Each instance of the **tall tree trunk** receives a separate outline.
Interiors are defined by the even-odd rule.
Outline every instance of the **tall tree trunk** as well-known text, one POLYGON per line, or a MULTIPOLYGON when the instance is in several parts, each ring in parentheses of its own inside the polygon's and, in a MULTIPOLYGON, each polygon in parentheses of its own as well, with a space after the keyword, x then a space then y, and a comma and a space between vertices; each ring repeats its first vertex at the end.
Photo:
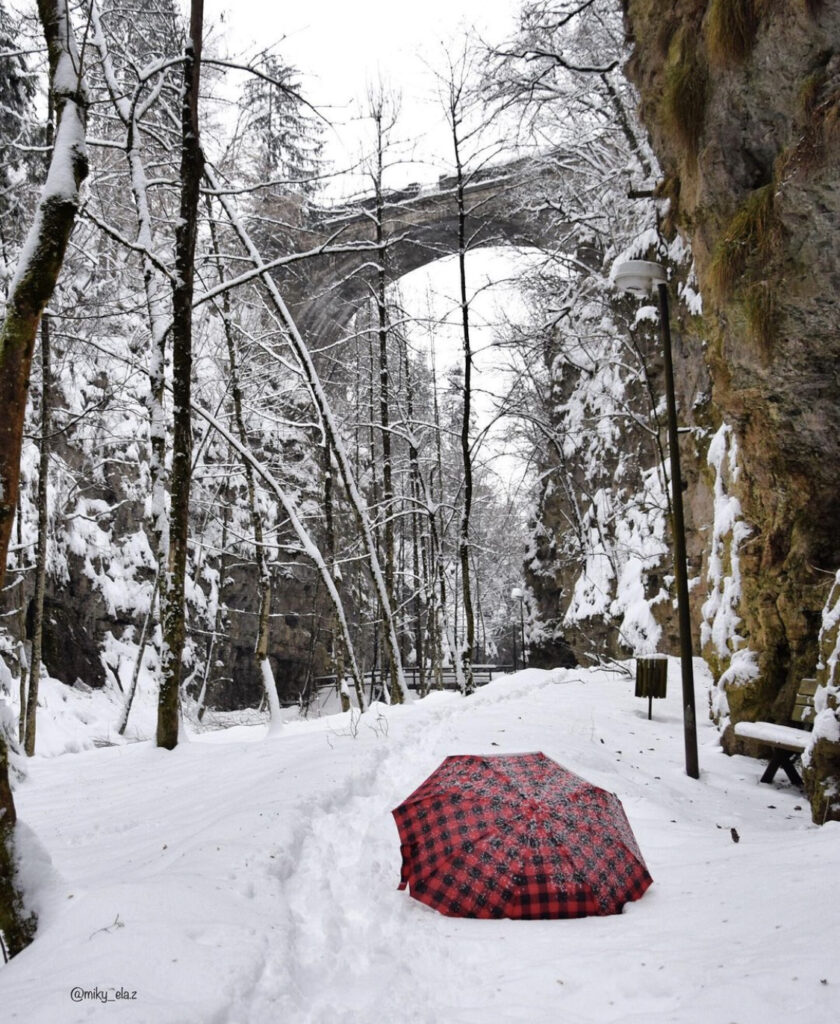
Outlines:
MULTIPOLYGON (((21 741, 27 756, 33 756, 35 751, 38 701, 42 659, 45 587, 46 580, 49 480, 51 384, 50 324, 48 315, 43 313, 40 326, 42 383, 41 392, 41 431, 39 461, 39 484, 37 510, 38 522, 34 592, 31 619, 25 612, 23 621, 31 626, 25 630, 30 634, 31 645, 28 658, 29 680, 28 688, 21 685, 21 741)), ((54 114, 52 93, 49 93, 45 134, 47 147, 51 152, 54 141, 54 114)), ((20 528, 20 506, 18 506, 18 524, 20 528)))
MULTIPOLYGON (((379 406, 382 441, 382 506, 384 517, 384 529, 383 533, 385 584, 389 605, 393 612, 395 606, 395 566, 394 503, 392 453, 390 426, 390 385, 388 365, 388 340, 389 336, 387 308, 385 301, 386 287, 386 276, 383 262, 384 258, 380 247, 380 262, 377 274, 377 297, 379 356, 379 406)), ((402 703, 403 696, 397 677, 397 666, 391 658, 390 671, 390 695, 393 703, 402 703)), ((382 232, 381 221, 377 221, 378 243, 382 246, 382 232)))
POLYGON ((181 184, 180 216, 176 230, 176 275, 173 291, 172 349, 173 353, 173 444, 169 556, 162 591, 166 596, 163 612, 160 691, 158 704, 157 745, 169 749, 177 746, 180 715, 180 685, 185 633, 185 608, 184 595, 187 555, 192 452, 191 383, 192 361, 192 311, 194 284, 194 261, 203 160, 199 137, 198 108, 203 26, 203 0, 192 0, 189 37, 185 50, 183 95, 182 99, 181 184))
POLYGON ((0 585, 3 579, 19 487, 21 442, 30 371, 36 336, 42 312, 53 291, 60 271, 79 202, 79 188, 88 171, 84 134, 85 130, 87 96, 65 0, 39 0, 39 11, 48 47, 56 120, 56 141, 46 181, 20 261, 10 287, 5 319, 0 332, 0 466, 0 585), (62 60, 61 80, 56 85, 56 71, 62 60), (77 69, 77 77, 71 80, 69 69, 77 69))
POLYGON ((466 235, 465 178, 460 149, 457 113, 453 108, 452 119, 452 130, 456 168, 456 195, 458 215, 458 258, 463 347, 464 353, 464 394, 460 437, 464 477, 463 499, 459 541, 459 554, 461 570, 464 619, 464 639, 461 651, 461 661, 464 678, 464 693, 471 694, 474 690, 474 683, 472 665, 475 640, 475 628, 471 586, 470 555, 470 523, 473 491, 472 462, 470 439, 472 352, 471 345, 469 307, 466 276, 466 257, 467 239, 466 235))
MULTIPOLYGON (((394 609, 395 578, 394 535, 393 516, 394 508, 392 450, 390 427, 390 380, 388 364, 388 351, 389 333, 387 299, 386 241, 384 231, 384 200, 383 189, 385 130, 383 123, 384 101, 381 96, 374 104, 372 114, 376 127, 376 166, 374 174, 375 198, 375 237, 377 248, 375 295, 377 314, 379 398, 379 416, 381 431, 382 461, 382 505, 384 517, 383 535, 385 587, 390 609, 394 609)), ((390 675, 389 695, 393 703, 402 703, 403 695, 397 676, 397 665, 392 657, 389 667, 390 675)))
POLYGON ((118 735, 124 735, 127 727, 128 720, 136 692, 143 659, 148 642, 149 634, 149 628, 153 621, 155 600, 160 601, 161 568, 158 568, 153 584, 150 599, 150 604, 144 618, 139 639, 131 681, 118 728, 118 735))
MULTIPOLYGON (((272 731, 279 729, 281 724, 281 709, 275 679, 269 658, 270 640, 270 614, 272 594, 272 579, 266 551, 262 518, 258 507, 253 467, 247 460, 243 460, 251 523, 254 539, 255 556, 258 572, 259 609, 257 634, 255 644, 255 657, 270 715, 270 727, 272 731)), ((226 290, 222 298, 222 319, 228 353, 231 393, 238 436, 243 447, 249 447, 243 411, 237 347, 230 307, 230 292, 226 290)), ((208 198, 208 212, 211 237, 220 285, 225 282, 215 223, 208 198)))
MULTIPOLYGON (((447 613, 447 600, 443 546, 443 480, 442 429, 437 380, 436 351, 433 333, 430 338, 436 457, 436 465, 438 484, 438 495, 434 494, 434 486, 430 483, 430 495, 431 501, 427 504, 430 534, 430 555, 433 567, 433 586, 437 586, 438 596, 436 601, 435 630, 437 642, 434 653, 433 671, 436 689, 443 690, 443 667, 444 639, 448 645, 454 662, 456 658, 453 640, 450 635, 447 613)), ((460 662, 456 667, 456 672, 460 675, 460 662)))
MULTIPOLYGON (((9 779, 8 751, 4 736, 0 740, 0 809, 0 940, 3 944, 5 956, 15 956, 33 940, 38 920, 34 913, 27 912, 16 880, 16 859, 15 836, 16 814, 9 779)), ((4 688, 4 682, 0 679, 0 695, 4 688)), ((0 723, 1 730, 5 723, 0 723)))
MULTIPOLYGON (((18 605, 18 626, 19 712, 18 732, 19 742, 22 746, 25 740, 26 720, 27 690, 29 667, 29 655, 26 620, 26 613, 27 609, 24 567, 20 567, 17 586, 20 590, 18 605)), ((22 521, 20 505, 20 494, 18 496, 16 524, 17 542, 17 548, 22 554, 23 550, 23 540, 22 521)))
MULTIPOLYGON (((486 627, 481 599, 481 592, 480 587, 476 587, 475 617, 476 627, 476 651, 478 655, 480 664, 484 659, 486 647, 486 627)), ((471 547, 470 554, 470 559, 472 568, 473 578, 479 580, 479 570, 476 562, 475 549, 471 547)))
POLYGON ((418 678, 418 694, 423 697, 427 691, 426 676, 424 634, 424 596, 427 591, 427 570, 424 541, 419 512, 420 502, 420 483, 419 456, 414 429, 414 394, 407 340, 403 337, 403 349, 409 456, 409 489, 413 583, 412 606, 414 624, 414 640, 418 678))
MULTIPOLYGON (((334 580, 338 582, 336 555, 336 540, 333 507, 332 461, 329 445, 323 444, 324 509, 327 555, 327 561, 334 580)), ((344 658, 343 645, 338 635, 336 617, 333 610, 329 625, 331 640, 331 659, 343 713, 350 710, 350 701, 344 677, 344 658)), ((361 698, 360 708, 365 707, 361 698)))
MULTIPOLYGON (((85 137, 87 95, 79 58, 65 0, 37 0, 49 56, 51 87, 56 118, 56 140, 46 181, 17 271, 10 285, 5 319, 0 332, 0 545, 0 588, 4 583, 7 555, 19 490, 21 445, 30 368, 40 316, 54 289, 60 271, 79 202, 79 188, 88 171, 85 137)), ((13 840, 16 815, 8 774, 7 741, 3 725, 0 729, 0 922, 12 955, 28 944, 34 931, 34 919, 26 919, 15 884, 13 840)))
MULTIPOLYGON (((371 306, 367 306, 368 374, 368 443, 370 454, 370 464, 369 469, 371 504, 378 518, 380 506, 380 491, 377 473, 378 458, 376 440, 375 388, 376 365, 373 335, 373 326, 371 306)), ((381 671, 383 682, 383 701, 390 704, 390 686, 386 687, 384 682, 385 670, 385 652, 380 650, 378 639, 378 622, 384 618, 382 594, 378 596, 373 617, 373 655, 372 672, 376 672, 378 660, 381 655, 381 671)), ((374 541, 377 557, 381 558, 382 540, 382 531, 374 521, 374 541)), ((387 581, 384 575, 385 585, 387 595, 387 581)))
POLYGON ((26 705, 24 749, 27 756, 33 756, 35 752, 38 695, 42 661, 45 587, 48 539, 48 504, 49 488, 48 483, 50 448, 51 371, 50 358, 50 318, 44 314, 41 321, 42 380, 40 457, 39 462, 38 523, 35 588, 33 603, 29 684, 26 705))

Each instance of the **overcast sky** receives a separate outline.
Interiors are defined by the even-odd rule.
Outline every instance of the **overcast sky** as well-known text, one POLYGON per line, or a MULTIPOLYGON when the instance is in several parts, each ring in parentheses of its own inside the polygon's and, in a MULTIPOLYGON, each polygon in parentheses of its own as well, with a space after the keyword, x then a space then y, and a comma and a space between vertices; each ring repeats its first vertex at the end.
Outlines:
MULTIPOLYGON (((417 3, 394 0, 359 0, 351 4, 340 0, 309 0, 296 4, 272 4, 262 0, 206 0, 205 20, 229 41, 230 48, 253 52, 281 39, 280 55, 302 71, 305 96, 324 110, 337 129, 328 138, 328 156, 338 163, 352 161, 360 149, 360 131, 351 127, 369 85, 380 79, 402 94, 401 135, 417 142, 419 151, 441 149, 444 144, 436 133, 442 117, 434 98, 434 80, 428 66, 439 67, 442 45, 456 43, 471 26, 489 41, 507 38, 515 24, 521 0, 423 0, 417 3)), ((438 169, 411 169, 402 176, 406 180, 437 177, 438 169)))
MULTIPOLYGON (((443 47, 457 45, 470 27, 488 41, 498 42, 511 36, 522 0, 423 0, 419 3, 394 0, 357 0, 353 4, 331 0, 310 0, 294 5, 272 5, 263 0, 236 0, 235 7, 230 0, 206 0, 205 25, 224 37, 229 47, 246 55, 283 39, 278 51, 285 61, 300 68, 305 97, 323 110, 336 127, 327 137, 327 156, 338 167, 347 166, 359 156, 365 134, 356 120, 369 85, 380 79, 402 95, 399 137, 416 141, 418 154, 429 162, 401 168, 388 182, 394 186, 414 180, 435 180, 441 171, 450 169, 449 141, 440 105, 435 101, 433 68, 440 68, 443 47)), ((493 394, 507 390, 507 374, 499 371, 503 361, 493 345, 500 305, 513 317, 524 312, 517 290, 510 283, 488 288, 488 281, 507 279, 520 263, 506 253, 483 250, 469 255, 470 291, 481 293, 472 303, 478 416, 481 426, 493 418, 493 394)), ((451 258, 415 272, 400 282, 405 307, 418 316, 427 315, 430 301, 436 316, 454 318, 436 330, 439 373, 461 360, 460 315, 457 311, 458 274, 451 258)), ((508 455, 500 438, 501 425, 482 454, 498 460, 497 469, 511 488, 518 485, 524 467, 508 455)))

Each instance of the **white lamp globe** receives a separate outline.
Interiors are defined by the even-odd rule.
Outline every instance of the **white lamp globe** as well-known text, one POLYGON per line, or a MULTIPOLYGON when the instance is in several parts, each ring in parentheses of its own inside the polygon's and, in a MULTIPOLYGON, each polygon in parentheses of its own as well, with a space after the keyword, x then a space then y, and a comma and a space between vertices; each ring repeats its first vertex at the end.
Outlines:
POLYGON ((644 296, 649 293, 654 284, 667 281, 667 275, 665 269, 660 264, 648 261, 638 260, 633 260, 620 263, 614 269, 613 280, 618 288, 638 296, 644 296))

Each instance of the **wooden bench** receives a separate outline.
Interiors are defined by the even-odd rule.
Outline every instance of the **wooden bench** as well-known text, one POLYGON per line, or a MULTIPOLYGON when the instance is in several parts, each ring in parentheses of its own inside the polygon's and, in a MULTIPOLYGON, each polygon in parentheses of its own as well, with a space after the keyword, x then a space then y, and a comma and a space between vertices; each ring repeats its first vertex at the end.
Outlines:
POLYGON ((817 686, 817 679, 803 679, 795 700, 792 719, 798 726, 788 726, 767 722, 738 722, 734 727, 735 735, 740 738, 755 740, 774 749, 768 765, 760 781, 771 784, 778 770, 782 769, 794 785, 802 787, 802 779, 793 763, 807 747, 815 713, 814 698, 817 686))

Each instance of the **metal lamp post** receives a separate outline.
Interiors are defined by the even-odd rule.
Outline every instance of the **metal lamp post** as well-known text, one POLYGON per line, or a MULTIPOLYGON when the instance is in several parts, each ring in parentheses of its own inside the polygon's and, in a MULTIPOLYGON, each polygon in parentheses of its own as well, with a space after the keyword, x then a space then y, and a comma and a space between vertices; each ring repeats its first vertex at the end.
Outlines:
POLYGON ((521 647, 521 652, 523 664, 523 668, 527 666, 527 661, 525 647, 524 620, 524 591, 520 588, 516 587, 511 590, 511 598, 520 602, 520 625, 521 647))
POLYGON ((686 773, 693 778, 699 778, 699 771, 693 673, 691 627, 688 590, 686 544, 675 393, 666 270, 660 265, 649 261, 634 260, 619 264, 614 271, 614 280, 618 288, 638 296, 647 296, 655 283, 660 307, 660 327, 664 361, 670 456, 674 546, 674 572, 677 590, 681 659, 686 773))

